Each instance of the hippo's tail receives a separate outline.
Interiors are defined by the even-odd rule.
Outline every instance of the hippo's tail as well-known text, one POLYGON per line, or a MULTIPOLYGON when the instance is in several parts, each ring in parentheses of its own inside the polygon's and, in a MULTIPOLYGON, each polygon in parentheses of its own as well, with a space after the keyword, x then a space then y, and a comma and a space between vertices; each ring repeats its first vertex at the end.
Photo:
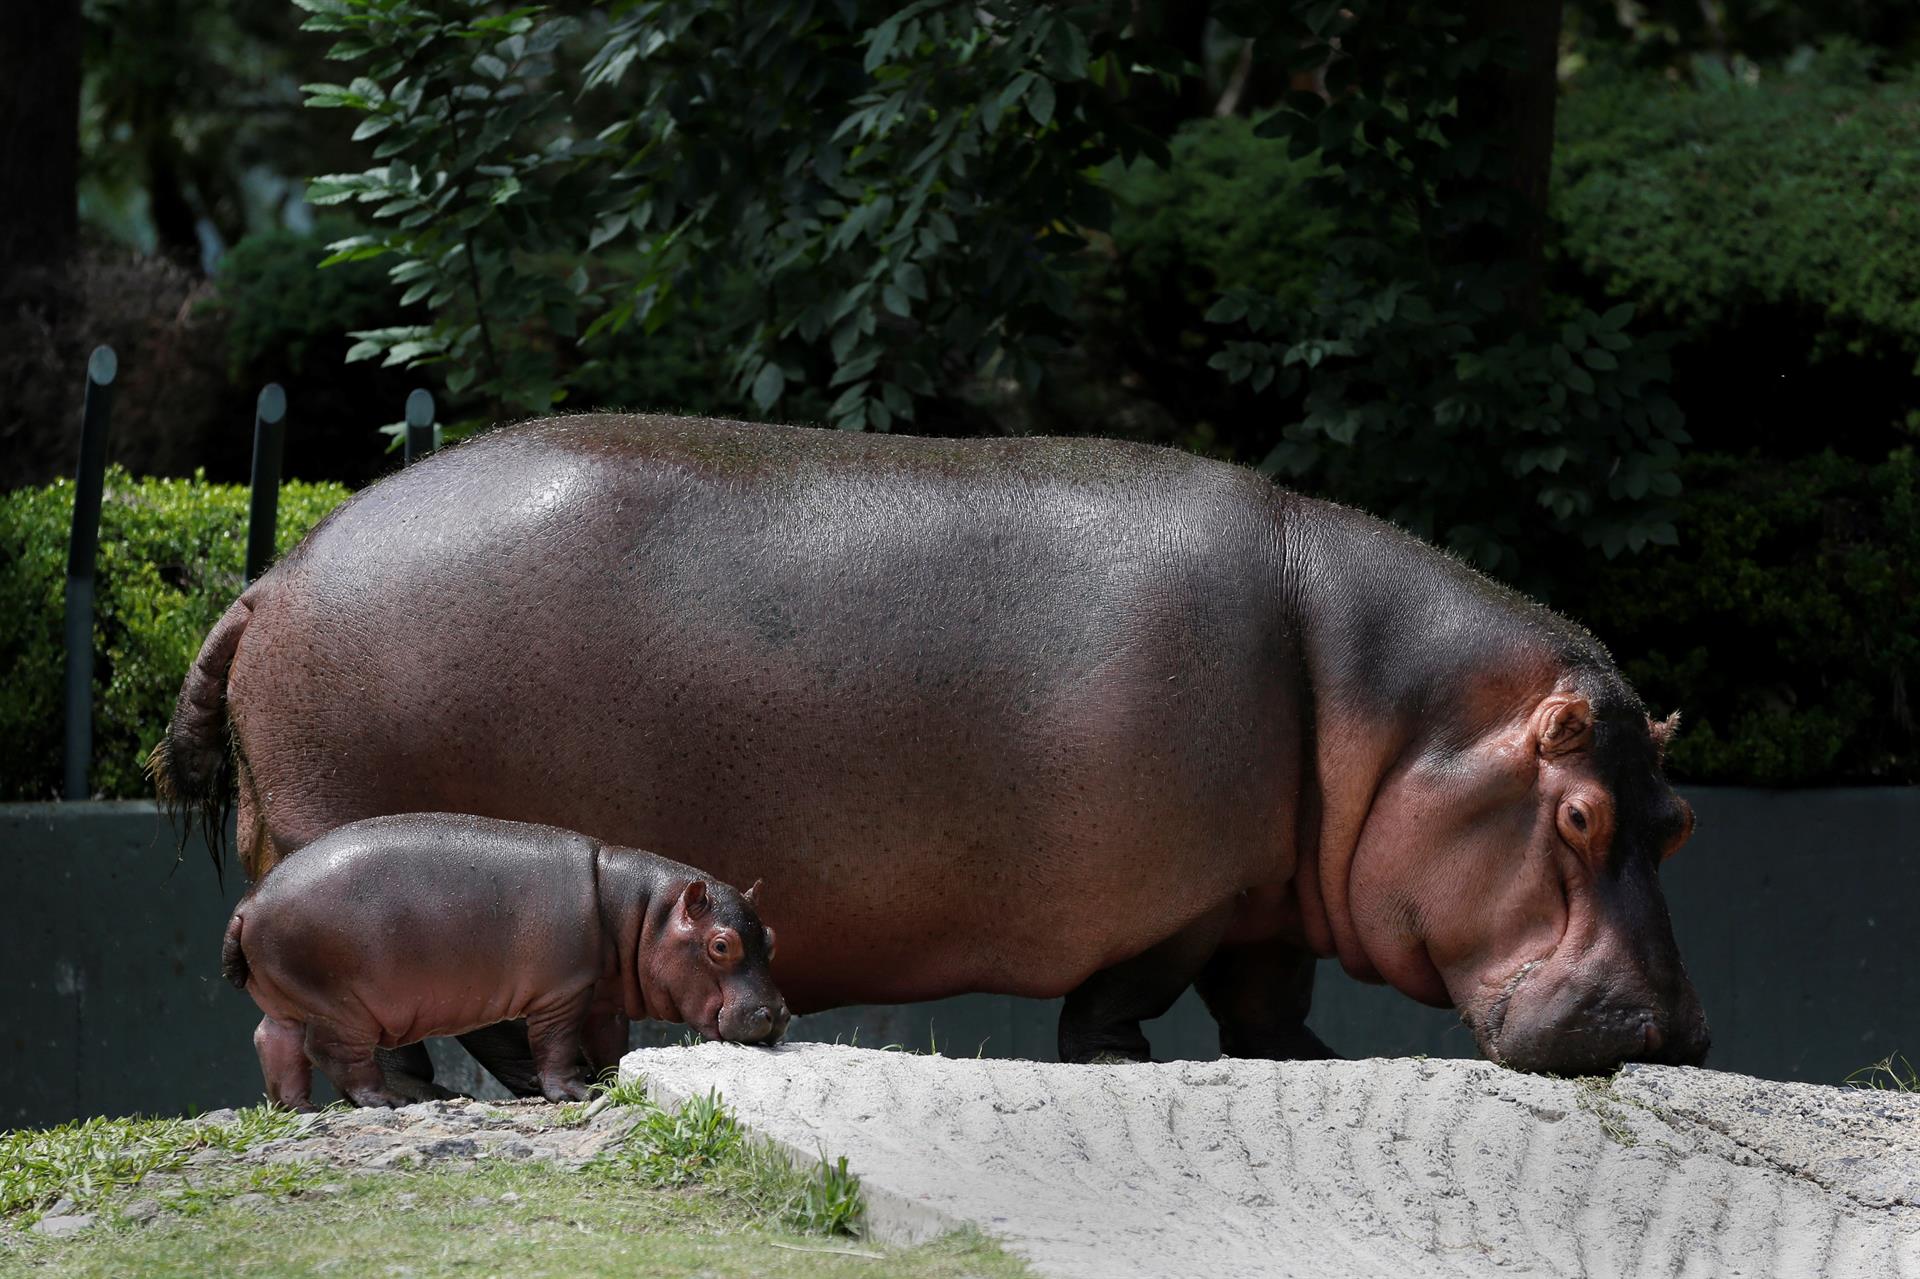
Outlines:
POLYGON ((185 677, 168 730, 148 759, 147 768, 160 801, 176 828, 181 848, 196 824, 203 834, 218 877, 222 883, 225 830, 234 800, 233 760, 226 703, 226 685, 229 668, 252 612, 252 604, 244 595, 233 603, 212 629, 185 677))
POLYGON ((237 908, 231 918, 224 935, 221 956, 221 973, 237 989, 245 990, 250 977, 250 969, 244 953, 241 938, 243 923, 242 911, 237 908))

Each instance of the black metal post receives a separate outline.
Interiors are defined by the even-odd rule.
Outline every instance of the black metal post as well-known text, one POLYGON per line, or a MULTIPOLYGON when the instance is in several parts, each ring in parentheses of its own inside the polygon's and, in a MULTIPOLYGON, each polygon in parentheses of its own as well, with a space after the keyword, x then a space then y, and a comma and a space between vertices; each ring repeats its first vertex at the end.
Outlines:
POLYGON ((408 395, 405 412, 405 428, 404 463, 409 464, 433 451, 435 431, 434 427, 435 407, 432 395, 423 388, 417 388, 408 395))
POLYGON ((250 494, 250 506, 244 578, 249 584, 263 573, 273 557, 277 528, 277 506, 281 475, 286 397, 280 384, 270 382, 257 396, 250 494))
POLYGON ((65 720, 64 797, 69 800, 88 799, 92 712, 94 577, 103 490, 112 384, 117 374, 117 358, 110 346, 100 345, 89 355, 70 542, 65 601, 65 720))

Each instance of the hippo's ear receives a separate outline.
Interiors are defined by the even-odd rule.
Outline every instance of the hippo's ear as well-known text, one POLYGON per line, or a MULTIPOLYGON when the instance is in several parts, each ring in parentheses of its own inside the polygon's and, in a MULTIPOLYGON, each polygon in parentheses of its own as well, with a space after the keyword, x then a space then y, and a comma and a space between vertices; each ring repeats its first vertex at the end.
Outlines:
POLYGON ((751 908, 757 911, 759 907, 759 894, 765 880, 757 878, 752 885, 743 895, 744 902, 751 908))
POLYGON ((697 921, 704 918, 711 913, 712 905, 705 881, 697 878, 690 881, 682 892, 679 903, 681 912, 689 921, 697 921))
POLYGON ((1543 700, 1535 713, 1534 724, 1538 753, 1546 757, 1557 757, 1590 747, 1592 743, 1594 726, 1591 706, 1586 698, 1576 693, 1556 693, 1543 700))

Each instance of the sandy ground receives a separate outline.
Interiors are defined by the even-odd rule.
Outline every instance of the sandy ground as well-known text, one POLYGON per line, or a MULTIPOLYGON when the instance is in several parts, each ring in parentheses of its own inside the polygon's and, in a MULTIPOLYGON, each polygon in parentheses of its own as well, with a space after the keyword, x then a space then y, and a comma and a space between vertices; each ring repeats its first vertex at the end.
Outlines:
POLYGON ((805 1043, 768 1050, 711 1045, 630 1053, 621 1074, 643 1076, 662 1101, 718 1089, 748 1126, 804 1155, 845 1155, 863 1180, 877 1234, 908 1239, 974 1221, 1049 1276, 1644 1276, 1920 1276, 1920 1096, 1779 1084, 1704 1070, 1632 1067, 1610 1083, 1519 1075, 1484 1063, 1410 1059, 1317 1063, 1222 1062, 1100 1067, 943 1058, 805 1043))

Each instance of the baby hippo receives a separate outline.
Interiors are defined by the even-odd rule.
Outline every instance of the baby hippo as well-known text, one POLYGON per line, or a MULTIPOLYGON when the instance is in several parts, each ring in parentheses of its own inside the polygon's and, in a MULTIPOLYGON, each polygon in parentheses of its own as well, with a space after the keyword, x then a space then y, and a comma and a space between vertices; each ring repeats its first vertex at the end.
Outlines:
POLYGON ((373 1052, 524 1017, 543 1091, 550 1100, 583 1099, 588 1089, 581 1051, 597 1072, 625 1052, 627 1018, 688 1022, 709 1039, 768 1044, 781 1037, 790 1016, 768 973, 776 936, 755 914, 757 885, 744 895, 683 864, 554 828, 458 815, 417 814, 368 819, 334 829, 276 867, 237 906, 225 933, 221 967, 229 981, 248 992, 265 1014, 254 1036, 270 1100, 297 1109, 310 1109, 311 1066, 316 1063, 345 1097, 362 1106, 398 1106, 413 1100, 388 1090, 373 1052))

